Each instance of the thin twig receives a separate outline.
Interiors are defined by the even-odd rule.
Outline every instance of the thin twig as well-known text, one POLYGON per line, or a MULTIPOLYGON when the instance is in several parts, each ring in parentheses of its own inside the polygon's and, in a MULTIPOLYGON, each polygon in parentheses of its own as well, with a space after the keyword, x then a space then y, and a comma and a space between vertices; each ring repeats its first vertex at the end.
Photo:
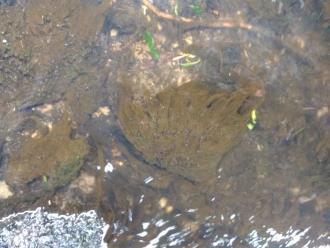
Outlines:
POLYGON ((260 32, 263 31, 263 30, 243 21, 237 21, 229 19, 225 20, 205 21, 207 20, 193 19, 184 17, 176 16, 170 14, 162 11, 159 9, 148 0, 142 0, 142 3, 152 12, 157 16, 161 18, 193 26, 203 27, 216 28, 239 28, 248 30, 256 32, 260 32))
POLYGON ((289 44, 282 40, 281 35, 277 35, 271 30, 266 29, 259 26, 258 27, 249 23, 243 21, 239 21, 231 19, 206 20, 189 18, 177 16, 172 15, 163 11, 158 8, 148 0, 141 0, 144 5, 152 12, 157 16, 161 18, 183 24, 187 25, 190 28, 198 27, 199 28, 213 28, 217 29, 226 28, 230 28, 243 29, 255 33, 259 36, 260 35, 269 38, 278 45, 284 48, 288 52, 295 56, 297 59, 301 59, 308 62, 311 66, 313 63, 309 59, 305 57, 305 54, 302 54, 289 44))

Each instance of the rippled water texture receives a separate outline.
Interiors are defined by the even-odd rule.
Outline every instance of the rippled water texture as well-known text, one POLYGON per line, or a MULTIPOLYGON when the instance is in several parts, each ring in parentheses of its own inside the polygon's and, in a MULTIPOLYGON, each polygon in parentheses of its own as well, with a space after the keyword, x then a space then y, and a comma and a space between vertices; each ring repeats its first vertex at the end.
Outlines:
POLYGON ((0 247, 138 247, 299 247, 330 247, 330 2, 326 0, 209 0, 204 1, 176 0, 133 1, 129 0, 0 0, 0 219, 0 247))

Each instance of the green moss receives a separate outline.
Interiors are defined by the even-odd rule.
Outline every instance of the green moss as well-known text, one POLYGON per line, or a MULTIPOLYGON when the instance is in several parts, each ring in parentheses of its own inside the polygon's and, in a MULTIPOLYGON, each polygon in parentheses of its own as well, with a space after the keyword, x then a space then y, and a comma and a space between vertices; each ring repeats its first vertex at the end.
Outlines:
MULTIPOLYGON (((47 188, 52 189, 63 186, 69 182, 77 173, 83 164, 83 158, 89 153, 89 147, 85 139, 81 138, 77 139, 70 139, 71 126, 71 122, 65 114, 60 121, 54 124, 52 129, 43 136, 38 138, 28 138, 24 143, 19 151, 11 156, 9 160, 9 166, 5 173, 6 180, 21 188, 27 187, 29 183, 34 181, 45 176, 49 179, 45 184, 47 188)), ((39 134, 42 127, 44 126, 40 124, 39 134)))
POLYGON ((69 183, 72 179, 76 177, 83 164, 83 160, 82 158, 78 156, 70 161, 58 167, 53 175, 50 176, 46 184, 45 182, 45 187, 48 191, 52 191, 56 189, 64 186, 69 183))

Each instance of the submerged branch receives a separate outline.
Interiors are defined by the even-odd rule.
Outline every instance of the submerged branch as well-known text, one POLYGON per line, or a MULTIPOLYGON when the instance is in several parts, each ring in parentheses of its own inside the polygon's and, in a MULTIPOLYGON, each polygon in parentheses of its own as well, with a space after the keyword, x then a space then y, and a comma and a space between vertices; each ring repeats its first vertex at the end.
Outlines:
POLYGON ((142 0, 142 3, 152 12, 157 16, 164 19, 173 21, 191 26, 201 27, 214 28, 238 28, 247 30, 255 32, 262 32, 265 31, 261 29, 243 21, 238 21, 230 19, 224 20, 205 20, 195 19, 177 16, 172 15, 168 13, 164 12, 159 9, 148 0, 142 0))
POLYGON ((313 65, 309 58, 306 58, 304 53, 302 53, 294 47, 283 40, 282 34, 277 34, 273 31, 259 26, 253 25, 242 20, 226 19, 210 20, 196 19, 172 15, 161 10, 153 4, 148 0, 141 0, 142 3, 154 14, 158 17, 185 25, 189 28, 202 28, 221 29, 226 28, 241 29, 246 30, 255 34, 268 38, 278 46, 283 48, 290 53, 299 60, 303 61, 309 65, 313 65))

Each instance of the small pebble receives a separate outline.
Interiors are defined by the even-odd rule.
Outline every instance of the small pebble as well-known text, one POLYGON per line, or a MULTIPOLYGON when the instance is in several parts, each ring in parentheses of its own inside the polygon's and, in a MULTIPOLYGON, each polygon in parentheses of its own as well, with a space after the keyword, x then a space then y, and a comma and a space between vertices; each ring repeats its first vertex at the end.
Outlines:
POLYGON ((115 161, 114 163, 120 167, 124 165, 124 162, 120 161, 115 161))
POLYGON ((118 30, 114 29, 111 29, 110 34, 111 37, 116 37, 118 34, 118 30))
POLYGON ((162 207, 162 209, 166 207, 168 203, 168 199, 164 197, 162 197, 159 201, 159 205, 161 209, 162 207))
POLYGON ((42 114, 46 114, 50 112, 54 109, 54 106, 51 104, 45 104, 36 108, 37 110, 38 111, 42 113, 42 114))
POLYGON ((165 210, 166 213, 168 214, 172 213, 174 208, 172 207, 174 206, 167 206, 165 210))
POLYGON ((51 132, 53 128, 53 124, 50 122, 46 123, 46 124, 48 128, 49 132, 51 132))
POLYGON ((319 119, 325 115, 329 113, 329 107, 327 106, 325 106, 321 108, 317 111, 317 118, 319 119))
POLYGON ((185 41, 187 45, 192 45, 193 43, 193 37, 190 35, 186 37, 185 36, 184 41, 185 41))
POLYGON ((172 48, 176 48, 180 46, 179 45, 178 42, 176 42, 172 44, 172 48))
POLYGON ((5 181, 0 181, 0 199, 6 199, 12 196, 13 194, 10 189, 8 185, 7 185, 5 181))
POLYGON ((96 118, 102 116, 108 116, 110 113, 110 108, 107 106, 102 106, 100 107, 99 107, 97 111, 92 114, 93 118, 96 118))
POLYGON ((36 131, 31 134, 31 138, 34 138, 32 139, 36 138, 40 138, 41 136, 40 132, 38 131, 36 131))

